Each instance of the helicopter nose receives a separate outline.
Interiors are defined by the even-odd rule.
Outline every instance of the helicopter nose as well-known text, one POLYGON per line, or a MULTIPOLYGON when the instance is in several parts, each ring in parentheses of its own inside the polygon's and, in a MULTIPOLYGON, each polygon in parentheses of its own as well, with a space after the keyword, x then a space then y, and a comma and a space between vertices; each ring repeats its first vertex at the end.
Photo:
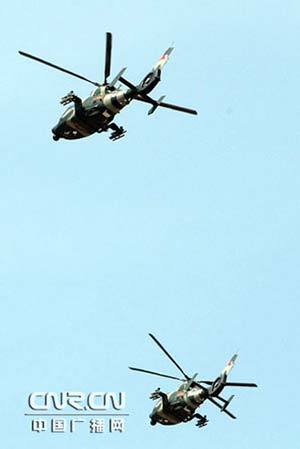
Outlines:
POLYGON ((54 134, 58 134, 59 129, 60 127, 58 123, 57 125, 55 125, 52 129, 52 133, 54 134))
POLYGON ((60 124, 55 125, 52 129, 53 136, 53 140, 58 141, 62 134, 62 130, 60 124))

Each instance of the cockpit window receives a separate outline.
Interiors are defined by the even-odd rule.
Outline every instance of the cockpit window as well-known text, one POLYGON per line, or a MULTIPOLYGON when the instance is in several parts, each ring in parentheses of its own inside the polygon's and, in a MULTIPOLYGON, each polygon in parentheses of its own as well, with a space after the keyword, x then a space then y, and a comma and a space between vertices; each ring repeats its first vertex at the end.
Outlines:
POLYGON ((72 114, 74 109, 74 107, 71 107, 67 109, 63 114, 61 118, 66 118, 67 116, 72 114))
POLYGON ((93 96, 101 94, 100 93, 100 87, 98 87, 92 91, 90 95, 93 96))

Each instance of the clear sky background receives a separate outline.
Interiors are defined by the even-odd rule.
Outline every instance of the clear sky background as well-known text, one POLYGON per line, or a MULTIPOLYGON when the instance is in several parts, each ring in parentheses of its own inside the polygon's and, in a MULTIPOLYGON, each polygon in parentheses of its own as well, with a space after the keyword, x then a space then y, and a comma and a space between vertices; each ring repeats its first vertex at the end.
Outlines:
POLYGON ((129 448, 141 446, 145 449, 156 447, 226 449, 299 447, 299 271, 300 263, 299 162, 299 91, 300 9, 298 1, 155 1, 20 1, 12 0, 1 11, 2 74, 1 79, 0 223, 1 251, 1 446, 7 448, 129 448), (103 79, 105 31, 113 32, 112 75, 127 66, 126 77, 138 83, 173 40, 176 47, 152 96, 166 95, 167 101, 198 109, 197 117, 162 109, 147 117, 148 104, 132 103, 115 121, 129 131, 124 139, 112 143, 105 134, 77 141, 52 141, 51 130, 64 110, 58 100, 72 89, 83 98, 92 90, 90 85, 17 55, 20 48, 99 81, 103 79), (211 422, 201 431, 192 423, 170 427, 150 427, 148 417, 154 403, 147 397, 157 386, 168 392, 178 386, 175 382, 128 371, 128 364, 178 375, 175 369, 146 334, 153 331, 189 373, 198 372, 201 378, 215 378, 235 350, 239 353, 238 363, 231 374, 231 381, 257 381, 260 389, 228 389, 224 395, 237 394, 229 408, 239 417, 233 422, 208 403, 202 407, 211 422), (33 391, 126 391, 128 399, 126 429, 124 435, 92 435, 81 431, 73 435, 31 434, 29 419, 24 417, 28 393, 33 391))

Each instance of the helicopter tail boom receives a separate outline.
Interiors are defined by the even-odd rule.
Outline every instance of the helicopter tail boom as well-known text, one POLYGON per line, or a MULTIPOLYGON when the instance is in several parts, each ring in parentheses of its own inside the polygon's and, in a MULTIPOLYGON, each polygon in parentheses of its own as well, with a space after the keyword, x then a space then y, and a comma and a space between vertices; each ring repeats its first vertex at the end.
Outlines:
POLYGON ((169 47, 155 64, 152 69, 143 79, 138 86, 138 91, 140 95, 144 95, 147 94, 153 90, 160 81, 161 79, 161 71, 162 69, 168 61, 170 55, 174 48, 175 47, 169 47))

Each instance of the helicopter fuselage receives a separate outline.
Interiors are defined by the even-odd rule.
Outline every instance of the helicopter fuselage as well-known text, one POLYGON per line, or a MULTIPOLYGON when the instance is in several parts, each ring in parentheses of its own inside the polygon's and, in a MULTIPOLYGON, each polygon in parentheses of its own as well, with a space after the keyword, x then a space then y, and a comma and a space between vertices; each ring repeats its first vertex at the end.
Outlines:
POLYGON ((120 89, 111 88, 108 86, 99 86, 93 91, 89 97, 82 101, 71 92, 68 96, 73 99, 68 101, 67 96, 63 98, 67 99, 64 104, 74 100, 74 106, 68 108, 61 117, 58 123, 52 130, 54 139, 64 138, 71 140, 86 137, 97 132, 107 131, 109 125, 113 120, 115 115, 121 111, 124 107, 130 103, 131 99, 127 92, 120 89))
POLYGON ((160 397, 151 414, 150 413, 151 424, 153 425, 158 422, 163 425, 172 425, 189 421, 193 418, 196 410, 205 400, 207 396, 206 391, 200 387, 195 385, 195 386, 188 387, 186 382, 179 387, 177 391, 169 393, 163 393, 158 390, 155 393, 160 397))

